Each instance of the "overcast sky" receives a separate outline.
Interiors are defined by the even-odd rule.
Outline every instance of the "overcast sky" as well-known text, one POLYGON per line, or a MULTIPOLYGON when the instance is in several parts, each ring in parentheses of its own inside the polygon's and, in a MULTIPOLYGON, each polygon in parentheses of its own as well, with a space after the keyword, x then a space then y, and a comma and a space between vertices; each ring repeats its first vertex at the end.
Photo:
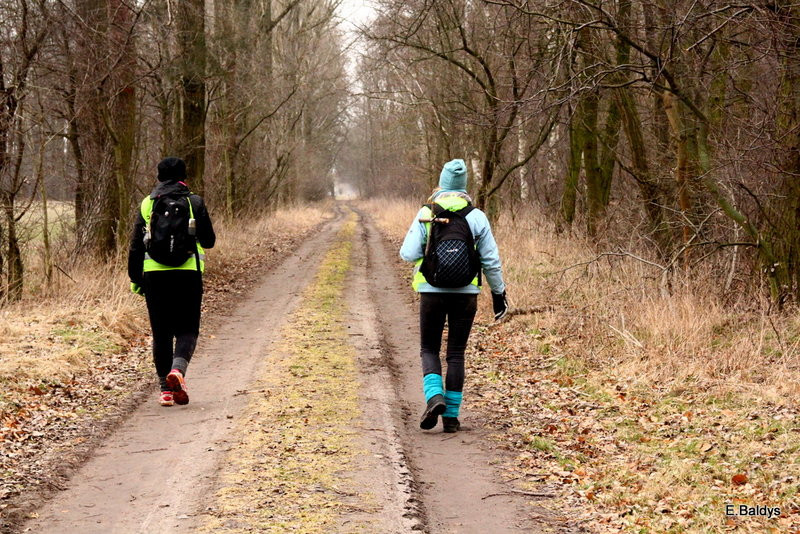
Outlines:
POLYGON ((353 24, 358 25, 363 24, 369 20, 373 15, 373 11, 369 1, 359 0, 343 0, 339 8, 339 14, 345 22, 343 27, 348 31, 353 31, 353 24))
POLYGON ((347 69, 350 80, 352 91, 359 92, 359 84, 356 73, 356 65, 359 54, 364 51, 356 31, 356 27, 368 23, 374 16, 374 11, 369 0, 343 0, 338 8, 338 14, 342 21, 342 29, 347 33, 348 39, 348 55, 349 59, 347 69))

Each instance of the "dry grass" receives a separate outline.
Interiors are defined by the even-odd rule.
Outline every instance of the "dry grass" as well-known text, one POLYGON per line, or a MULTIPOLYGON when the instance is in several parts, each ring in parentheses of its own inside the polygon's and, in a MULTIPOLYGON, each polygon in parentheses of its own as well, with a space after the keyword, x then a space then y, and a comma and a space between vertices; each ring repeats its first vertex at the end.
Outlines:
MULTIPOLYGON (((125 352, 134 340, 143 341, 149 332, 143 298, 130 293, 127 272, 127 257, 125 251, 103 263, 87 260, 75 263, 56 274, 50 288, 46 290, 38 248, 32 246, 26 252, 26 292, 22 301, 0 307, 0 382, 4 390, 0 397, 0 417, 17 406, 16 399, 31 387, 60 384, 99 365, 110 355, 125 352)), ((208 252, 208 274, 212 279, 216 273, 232 270, 281 240, 304 233, 326 217, 326 206, 290 207, 255 220, 238 220, 233 224, 217 220, 218 246, 208 252)), ((63 256, 55 261, 61 265, 71 265, 63 256)))
POLYGON ((223 270, 231 263, 240 263, 253 256, 254 251, 265 248, 270 249, 275 246, 274 241, 282 237, 302 234, 330 216, 330 206, 326 203, 306 206, 290 206, 276 211, 268 216, 253 220, 249 218, 239 220, 234 224, 221 224, 217 230, 217 245, 210 253, 210 259, 218 270, 223 270))
POLYGON ((747 306, 745 312, 724 303, 711 277, 700 276, 691 283, 678 286, 670 294, 663 289, 659 270, 632 258, 606 258, 581 266, 598 255, 580 240, 557 234, 549 227, 533 219, 513 223, 503 216, 497 224, 496 236, 502 247, 510 296, 517 307, 551 304, 555 310, 540 317, 540 325, 572 338, 562 345, 569 356, 585 360, 591 368, 612 368, 643 386, 655 384, 661 387, 684 387, 687 382, 694 388, 714 395, 745 390, 775 400, 797 394, 800 375, 797 320, 791 315, 774 316, 752 311, 759 306, 747 306))
MULTIPOLYGON (((611 366, 640 384, 677 385, 689 382, 711 394, 746 390, 774 400, 796 396, 800 391, 800 320, 796 316, 761 313, 733 309, 710 289, 708 280, 696 280, 690 286, 684 285, 664 295, 659 270, 632 258, 606 258, 584 265, 598 255, 588 244, 575 237, 556 234, 551 225, 531 216, 514 219, 504 215, 492 227, 500 247, 511 306, 520 310, 547 305, 553 306, 553 311, 537 315, 537 322, 543 328, 560 331, 566 339, 562 346, 569 356, 585 360, 590 367, 601 368, 611 366)), ((408 201, 380 200, 367 203, 372 213, 382 213, 378 223, 383 232, 397 241, 402 239, 419 205, 408 201)))
MULTIPOLYGON (((598 532, 795 532, 800 530, 800 501, 798 497, 800 416, 796 399, 800 386, 800 324, 794 314, 767 314, 765 303, 745 303, 745 295, 734 305, 712 285, 713 276, 696 275, 691 284, 674 284, 672 295, 664 293, 658 269, 629 257, 595 259, 599 252, 577 237, 556 234, 552 226, 531 215, 514 219, 505 214, 492 226, 501 250, 512 311, 548 306, 551 311, 517 314, 500 324, 491 324, 488 298, 481 298, 482 310, 469 347, 466 403, 489 412, 499 445, 514 452, 510 477, 533 489, 551 488, 560 496, 548 505, 553 510, 574 510, 584 525, 598 532), (725 504, 781 506, 780 519, 725 517, 725 504)), ((381 215, 380 229, 399 245, 419 205, 401 201, 370 201, 365 208, 381 215)))
POLYGON ((94 364, 97 358, 110 352, 119 352, 145 328, 145 316, 140 299, 129 292, 126 268, 120 257, 106 264, 100 265, 86 263, 72 268, 70 276, 74 279, 63 282, 57 293, 47 298, 29 296, 21 302, 6 306, 0 310, 0 380, 6 384, 17 382, 28 383, 62 381, 94 364))

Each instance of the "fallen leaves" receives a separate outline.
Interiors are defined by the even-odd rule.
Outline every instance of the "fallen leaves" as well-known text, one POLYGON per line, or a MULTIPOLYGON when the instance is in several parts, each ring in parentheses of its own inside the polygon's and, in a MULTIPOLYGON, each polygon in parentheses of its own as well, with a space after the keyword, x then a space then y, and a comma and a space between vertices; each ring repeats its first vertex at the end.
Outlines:
POLYGON ((690 388, 653 384, 642 385, 625 376, 592 369, 574 362, 575 356, 565 354, 556 334, 537 327, 537 336, 548 339, 552 352, 545 357, 534 350, 541 341, 525 334, 533 329, 534 319, 519 318, 491 328, 477 324, 469 353, 466 398, 472 407, 493 415, 486 423, 492 425, 498 446, 518 452, 507 466, 510 479, 520 480, 526 489, 536 490, 549 483, 561 488, 553 502, 545 504, 559 510, 575 510, 572 523, 584 521, 600 533, 632 530, 709 532, 725 528, 724 504, 740 499, 748 504, 784 504, 786 515, 776 519, 736 517, 736 528, 746 532, 790 531, 800 528, 800 506, 790 507, 800 473, 800 465, 794 460, 800 424, 797 407, 729 396, 723 399, 709 399, 690 388), (497 358, 497 346, 517 348, 497 358), (521 474, 531 472, 548 473, 538 477, 521 474))
POLYGON ((748 480, 749 480, 746 474, 737 474, 732 476, 731 481, 734 485, 740 486, 746 484, 747 484, 748 480))

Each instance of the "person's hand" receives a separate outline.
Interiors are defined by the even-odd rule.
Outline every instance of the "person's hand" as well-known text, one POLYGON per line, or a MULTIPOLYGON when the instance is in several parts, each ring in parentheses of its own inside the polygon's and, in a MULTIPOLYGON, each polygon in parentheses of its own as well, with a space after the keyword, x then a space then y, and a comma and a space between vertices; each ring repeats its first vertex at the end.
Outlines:
POLYGON ((495 315, 495 320, 498 321, 503 318, 506 314, 508 310, 508 304, 505 290, 502 294, 498 294, 492 293, 493 306, 493 310, 495 315))
POLYGON ((131 292, 138 295, 143 296, 145 295, 143 287, 139 284, 134 282, 131 282, 130 287, 131 292))

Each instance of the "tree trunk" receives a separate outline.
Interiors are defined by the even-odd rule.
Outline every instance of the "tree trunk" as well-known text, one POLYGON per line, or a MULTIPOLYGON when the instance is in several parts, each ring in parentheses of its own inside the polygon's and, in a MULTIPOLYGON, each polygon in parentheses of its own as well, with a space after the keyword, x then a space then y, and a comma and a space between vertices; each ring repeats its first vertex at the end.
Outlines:
MULTIPOLYGON (((677 185, 677 193, 679 206, 682 218, 681 223, 683 244, 687 246, 691 238, 691 228, 689 222, 692 208, 692 204, 689 186, 690 180, 690 170, 691 166, 689 149, 690 137, 683 120, 680 108, 681 105, 672 93, 663 92, 664 108, 669 121, 670 131, 674 148, 676 160, 675 180, 677 185)), ((683 251, 683 268, 688 270, 688 249, 683 251)))
POLYGON ((206 53, 205 30, 205 0, 184 0, 178 3, 177 18, 178 47, 181 60, 181 71, 182 109, 180 131, 180 153, 186 164, 189 183, 194 191, 202 195, 205 189, 204 181, 206 138, 205 130, 206 116, 206 53))
POLYGON ((15 214, 15 201, 13 195, 7 193, 3 195, 3 209, 5 217, 6 227, 6 250, 7 270, 6 285, 7 289, 6 298, 11 301, 19 300, 22 296, 24 274, 24 270, 17 232, 17 224, 15 214))
POLYGON ((489 116, 493 118, 488 137, 485 142, 485 154, 482 167, 481 176, 481 180, 476 197, 476 206, 482 210, 486 210, 489 200, 489 192, 491 188, 494 172, 499 160, 501 145, 499 139, 499 111, 496 103, 491 103, 489 116))
POLYGON ((664 223, 663 202, 658 184, 650 171, 647 153, 647 149, 636 104, 628 91, 618 91, 614 94, 619 103, 623 125, 630 149, 633 169, 636 174, 635 179, 639 187, 644 210, 648 217, 649 231, 654 237, 659 249, 660 256, 665 259, 670 245, 670 235, 668 229, 664 223))
POLYGON ((570 119, 568 126, 569 150, 567 169, 564 188, 561 201, 561 218, 567 227, 571 226, 574 220, 577 196, 577 189, 581 164, 583 142, 581 136, 582 130, 577 123, 577 120, 573 114, 570 119))
POLYGON ((3 206, 6 220, 7 242, 7 298, 12 301, 16 301, 22 298, 24 278, 24 266, 19 243, 16 207, 17 196, 22 189, 23 181, 21 174, 26 144, 21 122, 17 118, 14 122, 14 128, 16 132, 15 147, 16 153, 10 179, 3 191, 3 206))
POLYGON ((599 161, 597 141, 599 94, 593 91, 582 99, 578 106, 577 116, 578 127, 582 129, 581 139, 583 143, 582 148, 584 169, 586 174, 587 232, 590 237, 596 236, 598 223, 603 217, 605 210, 603 199, 604 193, 603 189, 601 169, 599 161))
POLYGON ((39 186, 42 209, 42 231, 44 271, 47 290, 49 291, 52 286, 52 280, 53 266, 49 227, 48 198, 47 188, 44 173, 44 153, 46 149, 46 143, 43 138, 39 148, 36 171, 37 177, 36 182, 39 186))
POLYGON ((794 293, 795 299, 800 288, 800 40, 800 30, 797 26, 797 21, 800 14, 800 7, 792 4, 779 8, 776 14, 781 24, 780 43, 781 47, 780 80, 777 97, 778 111, 778 137, 781 141, 776 159, 781 173, 782 189, 788 201, 788 205, 776 207, 782 224, 775 230, 783 239, 785 249, 771 269, 778 270, 781 277, 778 284, 779 302, 783 301, 788 294, 794 293))

